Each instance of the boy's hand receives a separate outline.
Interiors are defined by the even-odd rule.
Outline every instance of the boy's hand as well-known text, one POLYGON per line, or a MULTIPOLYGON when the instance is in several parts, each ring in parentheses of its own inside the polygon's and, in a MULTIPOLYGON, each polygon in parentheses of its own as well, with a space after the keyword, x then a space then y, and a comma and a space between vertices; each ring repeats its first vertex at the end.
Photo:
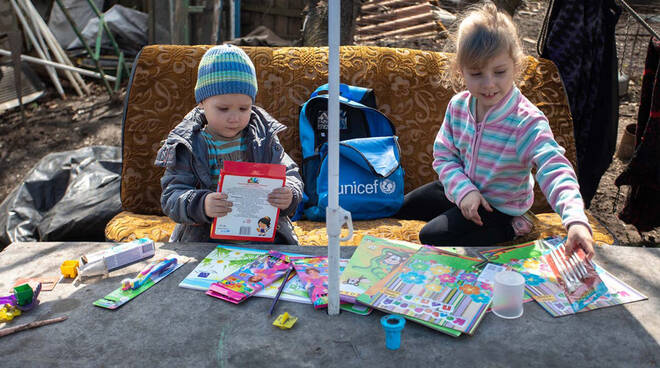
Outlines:
POLYGON ((483 226, 483 223, 478 213, 479 207, 482 206, 491 213, 493 211, 490 205, 480 193, 477 189, 468 193, 460 202, 459 207, 461 211, 463 216, 467 219, 472 221, 479 226, 483 226))
POLYGON ((275 189, 268 195, 267 199, 270 204, 275 207, 283 210, 289 207, 292 201, 293 195, 291 189, 287 187, 281 187, 275 189))
POLYGON ((565 254, 568 258, 578 247, 582 248, 588 259, 591 259, 595 253, 593 245, 593 238, 587 226, 581 223, 574 223, 569 226, 566 244, 565 245, 565 254))
POLYGON ((231 212, 232 202, 227 201, 228 196, 224 193, 214 192, 207 195, 204 200, 204 210, 206 215, 211 218, 218 217, 222 217, 226 215, 231 212))

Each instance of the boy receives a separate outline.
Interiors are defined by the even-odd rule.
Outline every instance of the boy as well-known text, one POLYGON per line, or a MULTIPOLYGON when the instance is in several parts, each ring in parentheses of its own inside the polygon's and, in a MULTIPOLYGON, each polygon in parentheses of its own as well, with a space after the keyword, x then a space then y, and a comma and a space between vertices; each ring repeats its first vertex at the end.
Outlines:
POLYGON ((269 193, 268 202, 281 210, 274 243, 287 244, 298 244, 290 219, 302 198, 302 182, 297 165, 284 151, 276 134, 287 128, 254 103, 257 91, 257 83, 255 69, 250 59, 244 51, 234 45, 220 45, 209 49, 202 58, 199 65, 195 96, 197 104, 170 133, 158 153, 155 164, 167 168, 161 180, 162 193, 161 202, 164 213, 177 223, 170 240, 176 242, 210 242, 210 228, 214 217, 222 217, 231 211, 232 203, 227 200, 227 194, 216 192, 220 170, 225 160, 279 164, 286 165, 286 185, 269 193))

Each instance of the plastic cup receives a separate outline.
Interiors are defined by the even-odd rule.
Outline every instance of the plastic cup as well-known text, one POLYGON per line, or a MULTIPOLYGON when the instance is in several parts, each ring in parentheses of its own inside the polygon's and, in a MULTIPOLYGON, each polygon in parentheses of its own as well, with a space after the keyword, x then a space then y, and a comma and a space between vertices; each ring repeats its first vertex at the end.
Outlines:
POLYGON ((523 313, 523 299, 525 280, 523 276, 519 273, 514 271, 503 271, 496 274, 494 278, 494 284, 492 312, 499 317, 507 319, 512 319, 519 318, 523 313))
POLYGON ((391 350, 397 350, 400 346, 401 332, 405 324, 405 319, 399 316, 395 315, 386 315, 381 318, 381 324, 385 330, 386 338, 386 347, 391 350))

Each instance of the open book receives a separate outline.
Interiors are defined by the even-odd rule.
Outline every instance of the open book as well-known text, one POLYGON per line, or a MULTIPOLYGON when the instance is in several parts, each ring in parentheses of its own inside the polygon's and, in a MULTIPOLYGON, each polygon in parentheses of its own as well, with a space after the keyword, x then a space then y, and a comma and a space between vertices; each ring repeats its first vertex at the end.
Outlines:
POLYGON ((557 237, 550 237, 539 241, 535 241, 514 246, 483 251, 479 253, 494 263, 506 265, 518 271, 526 278, 526 291, 549 313, 554 317, 558 317, 621 304, 647 299, 648 298, 612 275, 594 262, 585 260, 583 252, 577 254, 578 260, 562 260, 564 239, 557 237))

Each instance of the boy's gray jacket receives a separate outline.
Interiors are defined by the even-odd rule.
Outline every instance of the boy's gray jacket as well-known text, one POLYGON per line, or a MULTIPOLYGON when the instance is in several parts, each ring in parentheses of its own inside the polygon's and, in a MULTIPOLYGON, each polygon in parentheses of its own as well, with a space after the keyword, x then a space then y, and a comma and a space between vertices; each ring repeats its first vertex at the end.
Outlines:
MULTIPOLYGON (((190 242, 210 242, 210 228, 213 220, 204 213, 204 198, 217 189, 217 182, 213 182, 210 172, 207 146, 200 133, 207 121, 202 109, 195 107, 169 134, 164 144, 158 152, 155 165, 167 168, 161 180, 161 205, 165 214, 178 224, 169 241, 190 242)), ((248 162, 281 164, 286 166, 286 186, 290 188, 293 194, 292 204, 286 209, 281 210, 277 226, 277 234, 288 244, 298 244, 289 216, 293 216, 302 197, 303 185, 297 164, 286 154, 276 134, 287 128, 277 121, 261 108, 253 105, 250 120, 246 128, 247 149, 246 156, 248 162)))

